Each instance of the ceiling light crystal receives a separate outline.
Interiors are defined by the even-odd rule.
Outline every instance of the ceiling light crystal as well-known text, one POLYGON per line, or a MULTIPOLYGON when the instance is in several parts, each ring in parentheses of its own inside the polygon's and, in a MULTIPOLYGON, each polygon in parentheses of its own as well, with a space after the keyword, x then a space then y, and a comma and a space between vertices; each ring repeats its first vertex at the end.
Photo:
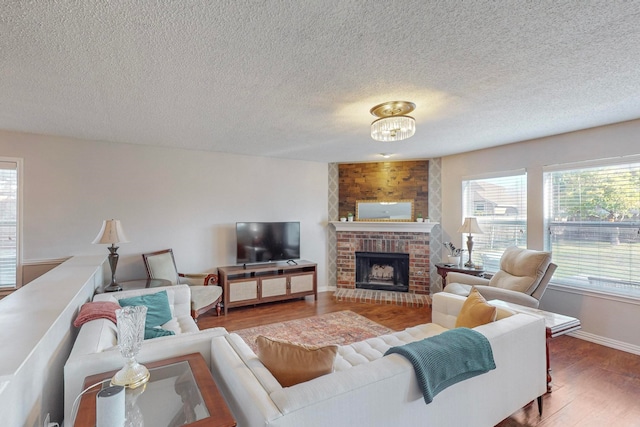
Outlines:
POLYGON ((415 118, 405 115, 415 109, 415 104, 405 101, 393 101, 381 104, 374 107, 370 110, 371 114, 380 118, 374 121, 371 125, 371 136, 374 140, 386 142, 403 140, 415 135, 415 118))

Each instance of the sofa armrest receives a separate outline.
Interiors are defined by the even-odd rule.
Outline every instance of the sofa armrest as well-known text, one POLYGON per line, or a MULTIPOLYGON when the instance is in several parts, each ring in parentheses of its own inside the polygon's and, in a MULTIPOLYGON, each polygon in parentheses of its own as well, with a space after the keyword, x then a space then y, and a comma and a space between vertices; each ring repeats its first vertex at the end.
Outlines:
POLYGON ((187 284, 193 286, 203 286, 214 285, 218 284, 218 275, 211 273, 201 273, 203 274, 195 273, 177 273, 181 279, 181 283, 187 284))
POLYGON ((451 272, 447 274, 447 278, 446 280, 447 284, 456 283, 464 284, 469 285, 489 285, 490 280, 484 278, 462 273, 455 272, 451 272))
POLYGON ((539 301, 533 297, 521 292, 490 286, 476 286, 476 288, 484 298, 488 301, 496 299, 520 305, 527 307, 536 308, 539 306, 539 301))
POLYGON ((433 295, 432 300, 432 322, 449 329, 454 328, 456 320, 464 302, 466 301, 466 297, 444 292, 438 292, 433 295))
POLYGON ((270 394, 251 369, 250 365, 259 363, 254 353, 246 346, 232 345, 235 340, 234 334, 212 338, 211 345, 211 371, 217 385, 224 397, 226 402, 233 414, 238 426, 266 426, 268 422, 282 417, 282 413, 272 400, 270 394))

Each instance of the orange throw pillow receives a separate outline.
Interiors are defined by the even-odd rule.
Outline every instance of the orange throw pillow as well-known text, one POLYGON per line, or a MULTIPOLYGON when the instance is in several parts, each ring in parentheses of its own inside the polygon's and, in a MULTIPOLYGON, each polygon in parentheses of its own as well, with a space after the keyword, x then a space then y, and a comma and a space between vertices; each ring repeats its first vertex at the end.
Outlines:
POLYGON ((293 343, 286 341, 268 338, 261 335, 256 338, 257 349, 259 359, 284 388, 333 372, 333 364, 339 347, 334 345, 319 347, 293 343))
POLYGON ((497 314, 497 308, 487 303, 485 299, 475 287, 473 287, 462 307, 456 320, 455 327, 463 327, 472 328, 495 321, 497 314))

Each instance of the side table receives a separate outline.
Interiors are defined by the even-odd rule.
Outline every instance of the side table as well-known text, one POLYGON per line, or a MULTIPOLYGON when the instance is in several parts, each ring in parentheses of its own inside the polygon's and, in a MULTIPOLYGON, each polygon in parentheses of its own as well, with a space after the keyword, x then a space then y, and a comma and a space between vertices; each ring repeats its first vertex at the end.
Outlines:
POLYGON ((438 274, 443 278, 443 284, 446 284, 446 277, 449 272, 456 272, 470 275, 480 277, 484 276, 485 270, 480 268, 471 268, 459 265, 448 264, 442 263, 437 263, 435 264, 438 274))
POLYGON ((547 375, 547 392, 551 393, 551 383, 552 379, 551 374, 549 349, 551 339, 580 329, 581 325, 580 320, 576 318, 564 315, 524 306, 499 300, 492 300, 487 303, 494 305, 511 309, 512 311, 531 314, 543 317, 545 323, 546 333, 546 353, 547 375))
MULTIPOLYGON (((191 426, 234 427, 236 423, 223 397, 218 389, 203 357, 199 352, 144 364, 152 374, 148 383, 135 389, 126 389, 125 404, 127 419, 131 425, 142 425, 158 427, 191 426)), ((116 371, 86 377, 83 388, 96 385, 81 397, 74 427, 94 427, 96 422, 96 395, 102 387, 108 387, 111 379, 116 371)))

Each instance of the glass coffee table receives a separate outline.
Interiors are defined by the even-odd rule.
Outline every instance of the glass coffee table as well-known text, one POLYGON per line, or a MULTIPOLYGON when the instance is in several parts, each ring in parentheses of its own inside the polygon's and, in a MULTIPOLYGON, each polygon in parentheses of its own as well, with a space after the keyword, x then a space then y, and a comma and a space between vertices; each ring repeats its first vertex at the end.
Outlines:
MULTIPOLYGON (((126 389, 125 402, 126 421, 124 426, 150 426, 159 427, 200 426, 233 427, 236 423, 222 396, 217 388, 206 363, 200 353, 186 355, 144 364, 150 371, 150 379, 146 384, 135 389, 126 389)), ((96 422, 96 395, 101 389, 110 385, 110 379, 116 371, 94 375, 86 378, 83 389, 95 384, 81 399, 74 426, 79 427, 94 427, 96 422)))

